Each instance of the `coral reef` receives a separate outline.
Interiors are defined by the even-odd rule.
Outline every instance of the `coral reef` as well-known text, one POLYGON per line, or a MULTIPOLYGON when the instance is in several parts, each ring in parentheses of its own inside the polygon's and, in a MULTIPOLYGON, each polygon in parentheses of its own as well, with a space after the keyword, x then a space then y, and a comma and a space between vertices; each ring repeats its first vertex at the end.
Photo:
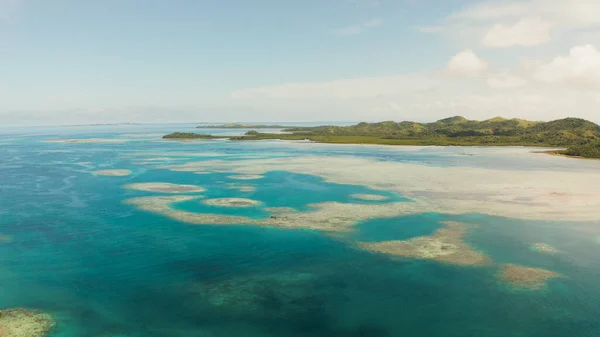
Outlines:
POLYGON ((194 185, 188 185, 156 182, 150 183, 137 183, 125 185, 124 188, 133 190, 137 190, 150 192, 169 193, 191 193, 204 192, 205 190, 204 188, 194 185))
POLYGON ((600 191, 589 181, 599 181, 600 171, 582 171, 575 174, 564 171, 517 171, 481 168, 453 167, 438 167, 396 162, 387 162, 355 157, 324 157, 306 156, 304 157, 237 160, 218 160, 191 162, 182 164, 164 166, 160 168, 175 170, 227 170, 242 175, 262 175, 270 171, 286 171, 294 173, 315 175, 323 178, 328 182, 368 186, 373 189, 393 191, 410 198, 423 205, 427 211, 448 214, 466 214, 477 213, 522 219, 543 220, 600 221, 600 191), (473 182, 466 185, 465 181, 473 182))
POLYGON ((129 199, 126 202, 143 210, 159 213, 186 223, 207 225, 216 224, 245 225, 249 224, 263 226, 293 229, 309 229, 330 232, 345 232, 350 231, 351 227, 362 221, 374 218, 388 218, 411 214, 421 213, 425 211, 419 204, 402 202, 382 205, 350 204, 331 202, 309 205, 313 210, 309 212, 284 212, 268 218, 259 220, 241 216, 229 216, 214 214, 189 212, 171 209, 170 204, 192 199, 197 197, 187 196, 182 196, 182 199, 161 197, 146 197, 129 199))
POLYGON ((268 207, 264 209, 266 212, 273 213, 288 213, 295 212, 297 211, 293 208, 289 207, 268 207))
POLYGON ((131 174, 132 172, 131 170, 123 169, 113 169, 109 170, 100 170, 92 172, 96 175, 101 176, 115 176, 113 177, 127 176, 131 174))
POLYGON ((501 281, 518 288, 536 290, 544 287, 549 279, 561 277, 561 275, 555 272, 539 268, 526 267, 524 266, 513 264, 507 264, 503 266, 497 276, 501 281))
POLYGON ((257 224, 255 220, 242 216, 232 216, 216 214, 197 213, 171 209, 170 204, 192 200, 200 198, 197 196, 189 196, 181 195, 179 196, 159 196, 132 198, 125 201, 125 203, 132 205, 142 210, 157 213, 182 222, 200 225, 228 225, 257 224))
POLYGON ((444 222, 445 228, 440 229, 431 235, 413 238, 405 241, 388 241, 369 243, 361 243, 358 245, 364 249, 379 253, 407 258, 424 259, 429 259, 441 262, 463 266, 476 266, 488 264, 490 261, 488 257, 464 242, 463 239, 467 232, 468 228, 466 224, 455 222, 444 222))
POLYGON ((203 203, 210 206, 225 207, 243 208, 254 207, 261 205, 260 201, 250 199, 242 198, 220 198, 216 199, 209 199, 203 200, 203 203))
POLYGON ((381 195, 371 194, 355 194, 351 195, 352 198, 361 200, 370 201, 381 201, 389 199, 389 197, 381 195))
POLYGON ((226 186, 230 189, 237 190, 241 192, 254 192, 256 189, 256 187, 252 185, 248 185, 232 183, 230 183, 226 186))
POLYGON ((267 316, 271 318, 275 316, 286 315, 291 311, 306 310, 310 305, 312 293, 320 291, 316 286, 317 276, 310 273, 284 272, 269 274, 254 274, 213 281, 196 283, 191 285, 189 291, 193 294, 207 301, 217 308, 225 310, 231 314, 239 314, 247 317, 250 314, 267 316))
POLYGON ((16 308, 14 309, 10 309, 0 310, 0 336, 5 337, 40 337, 44 336, 54 327, 55 323, 54 319, 49 315, 39 311, 20 308, 16 308))
POLYGON ((533 243, 530 248, 535 251, 542 253, 549 254, 556 254, 561 252, 557 249, 545 243, 533 243))

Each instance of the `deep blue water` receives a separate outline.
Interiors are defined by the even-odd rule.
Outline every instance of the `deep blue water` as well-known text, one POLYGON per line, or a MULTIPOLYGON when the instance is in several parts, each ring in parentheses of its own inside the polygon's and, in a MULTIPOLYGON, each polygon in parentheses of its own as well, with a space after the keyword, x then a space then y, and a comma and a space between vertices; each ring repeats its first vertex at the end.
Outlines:
POLYGON ((328 183, 317 177, 276 171, 257 181, 231 181, 224 172, 205 175, 156 169, 135 163, 135 159, 124 155, 145 151, 152 152, 223 153, 224 157, 180 157, 180 162, 218 159, 233 160, 240 155, 296 156, 301 155, 337 156, 348 155, 437 166, 476 166, 506 169, 583 170, 600 169, 597 162, 565 160, 548 156, 535 158, 479 149, 477 156, 463 156, 463 148, 416 148, 411 150, 368 146, 309 145, 301 146, 280 142, 243 143, 212 141, 185 144, 153 141, 156 137, 141 137, 123 144, 67 144, 39 142, 51 138, 120 138, 127 133, 163 133, 182 130, 182 126, 135 126, 39 129, 32 133, 12 131, 0 135, 0 234, 12 237, 12 242, 0 244, 0 308, 25 307, 47 310, 59 319, 52 337, 165 336, 360 336, 531 337, 600 336, 600 244, 588 232, 572 230, 572 224, 562 222, 526 221, 475 214, 451 217, 437 213, 365 221, 341 240, 312 231, 240 226, 195 226, 139 210, 123 203, 126 198, 156 194, 122 189, 126 183, 158 181, 205 186, 205 197, 246 197, 261 201, 262 206, 246 209, 209 207, 196 200, 178 204, 177 208, 193 211, 265 217, 264 207, 292 207, 305 212, 309 204, 328 201, 349 202, 351 193, 372 193, 390 196, 390 200, 364 203, 409 202, 405 197, 360 186, 328 183), (558 271, 567 277, 550 281, 543 291, 516 291, 495 281, 496 267, 459 267, 428 261, 397 259, 358 250, 348 243, 353 241, 403 240, 432 233, 447 219, 478 225, 466 240, 498 263, 516 263, 558 271), (135 172, 129 177, 101 177, 90 174, 92 170, 124 167, 135 172), (552 256, 530 251, 530 242, 546 242, 566 253, 552 256), (228 182, 256 185, 256 192, 240 192, 226 187, 228 182))

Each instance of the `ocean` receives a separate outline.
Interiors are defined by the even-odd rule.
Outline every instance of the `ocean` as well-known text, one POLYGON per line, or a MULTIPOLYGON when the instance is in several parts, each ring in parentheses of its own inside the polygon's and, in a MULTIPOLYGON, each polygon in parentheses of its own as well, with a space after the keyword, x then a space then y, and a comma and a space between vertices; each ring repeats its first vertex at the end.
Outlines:
MULTIPOLYGON (((191 125, 114 126, 2 129, 0 142, 0 309, 27 308, 52 314, 57 323, 48 336, 57 337, 301 336, 526 337, 600 337, 600 216, 595 219, 593 208, 582 218, 544 216, 542 211, 567 191, 578 204, 594 205, 600 192, 600 180, 589 180, 587 185, 540 186, 556 192, 521 196, 493 179, 500 171, 516 176, 537 171, 560 176, 599 177, 600 161, 569 159, 538 154, 522 148, 405 147, 335 145, 277 141, 242 142, 219 140, 181 142, 161 141, 160 134, 193 130, 191 125), (480 197, 458 195, 466 191, 425 185, 436 176, 414 181, 415 186, 385 181, 371 184, 338 175, 356 170, 377 176, 379 164, 392 165, 391 176, 416 175, 415 167, 462 172, 489 170, 490 179, 480 197), (487 258, 485 263, 461 264, 446 260, 427 249, 434 249, 410 240, 435 235, 453 250, 465 246, 487 258), (556 275, 533 284, 499 276, 507 264, 553 271, 556 275), (129 184, 158 182, 201 187, 205 192, 161 192, 126 188, 129 184), (386 253, 360 244, 407 242, 419 252, 386 253), (253 204, 219 206, 205 202, 214 199, 229 201, 228 197, 257 201, 253 204), (155 196, 191 196, 186 200, 157 206, 155 196), (112 169, 130 170, 129 176, 102 176, 93 172, 112 169), (443 232, 447 222, 465 224, 459 235, 443 232), (52 140, 91 138, 94 142, 46 142, 52 140), (550 253, 531 248, 538 242, 554 248, 550 253), (236 223, 204 223, 236 216, 236 223), (532 202, 532 214, 521 211, 522 202, 532 202), (350 204, 348 214, 333 214, 337 208, 350 204), (324 168, 338 158, 349 165, 324 168), (428 202, 417 211, 411 209, 425 196, 428 202), (336 230, 322 230, 323 217, 336 230), (131 204, 133 197, 155 203, 131 204), (590 192, 583 197, 578 194, 585 186, 590 192), (299 158, 310 161, 290 167, 299 158), (246 173, 259 176, 235 179, 246 173), (356 195, 380 196, 366 200, 356 195), (476 213, 469 203, 481 205, 476 213), (203 214, 222 216, 207 219, 203 214)), ((235 134, 248 130, 202 130, 207 133, 235 134)), ((443 181, 464 178, 453 173, 443 181)))

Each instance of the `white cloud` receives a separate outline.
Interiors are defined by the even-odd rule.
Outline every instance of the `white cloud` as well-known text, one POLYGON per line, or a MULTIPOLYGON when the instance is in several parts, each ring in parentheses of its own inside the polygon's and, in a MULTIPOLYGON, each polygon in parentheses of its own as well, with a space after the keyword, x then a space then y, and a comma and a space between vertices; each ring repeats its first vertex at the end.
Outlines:
POLYGON ((527 80, 520 77, 504 74, 497 75, 491 76, 487 78, 487 83, 491 88, 500 89, 514 88, 521 87, 527 84, 527 80))
POLYGON ((538 17, 534 18, 526 18, 519 21, 512 25, 496 24, 486 33, 481 42, 486 46, 493 48, 503 48, 517 46, 527 47, 531 46, 535 46, 547 43, 551 40, 550 31, 551 27, 550 23, 538 17))
POLYGON ((383 19, 379 18, 375 18, 357 25, 348 26, 333 31, 333 34, 338 35, 345 36, 356 35, 361 33, 369 29, 373 29, 381 26, 385 23, 383 19))
POLYGON ((571 85, 578 87, 585 86, 600 87, 600 52, 594 45, 584 45, 571 48, 568 56, 559 56, 555 58, 550 62, 546 64, 540 63, 534 64, 531 68, 534 78, 540 81, 550 83, 561 83, 571 85))
POLYGON ((473 5, 455 13, 451 14, 448 18, 452 20, 469 20, 490 21, 509 17, 522 16, 529 12, 531 5, 531 1, 512 2, 508 1, 498 1, 494 2, 485 2, 473 5))
POLYGON ((448 63, 446 67, 446 72, 453 75, 466 76, 477 76, 482 74, 486 72, 488 68, 488 62, 485 60, 480 58, 471 50, 465 50, 452 57, 448 63))
POLYGON ((600 27, 600 1, 590 0, 540 0, 506 1, 499 0, 495 1, 483 1, 467 7, 448 16, 440 23, 421 28, 421 32, 444 34, 464 43, 479 39, 484 45, 495 48, 504 48, 516 46, 526 47, 540 45, 550 41, 550 29, 563 39, 576 39, 582 32, 600 27))
POLYGON ((466 8, 453 14, 448 17, 449 20, 462 20, 486 22, 508 20, 527 17, 541 17, 566 28, 587 27, 600 25, 600 2, 592 0, 527 0, 525 1, 502 1, 482 2, 466 8))

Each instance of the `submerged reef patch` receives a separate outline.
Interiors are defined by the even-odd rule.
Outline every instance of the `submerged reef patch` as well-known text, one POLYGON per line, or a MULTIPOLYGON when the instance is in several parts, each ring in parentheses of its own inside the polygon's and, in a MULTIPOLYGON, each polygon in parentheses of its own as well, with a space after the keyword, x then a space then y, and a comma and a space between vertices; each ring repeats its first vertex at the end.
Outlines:
POLYGON ((20 308, 13 309, 0 310, 0 336, 5 337, 41 337, 46 335, 55 326, 55 321, 51 315, 39 311, 20 308))
POLYGON ((189 185, 168 183, 156 182, 150 183, 137 183, 125 185, 124 188, 134 190, 145 191, 149 192, 170 193, 192 193, 203 192, 206 190, 199 186, 193 185, 189 185))
POLYGON ((390 198, 389 197, 381 195, 371 194, 354 194, 350 196, 352 197, 352 198, 361 200, 370 201, 380 201, 387 200, 390 198))
POLYGON ((561 252, 557 249, 545 243, 534 243, 529 247, 533 250, 541 253, 550 254, 556 254, 561 252))
POLYGON ((209 199, 203 200, 203 203, 210 206, 225 207, 241 208, 254 207, 258 206, 262 204, 260 201, 250 199, 242 198, 219 198, 217 199, 209 199))
POLYGON ((561 274, 551 271, 539 268, 526 267, 524 266, 513 264, 505 264, 501 269, 497 276, 502 281, 510 285, 518 288, 536 290, 544 287, 549 279, 561 277, 561 274))
POLYGON ((192 284, 189 289, 190 293, 208 302, 217 308, 223 309, 230 313, 244 315, 262 315, 270 317, 284 315, 291 311, 304 310, 311 300, 314 292, 320 291, 316 286, 317 276, 310 273, 283 272, 270 274, 255 274, 205 282, 200 282, 192 284))
POLYGON ((12 242, 13 241, 13 237, 9 235, 3 234, 0 233, 0 244, 7 244, 12 242))
POLYGON ((430 236, 425 236, 413 238, 405 241, 388 241, 369 243, 360 243, 359 246, 366 250, 389 255, 418 259, 429 259, 441 262, 463 266, 478 266, 487 264, 491 261, 486 255, 478 251, 463 241, 464 236, 468 233, 468 225, 457 222, 442 222, 447 227, 438 230, 430 236))
POLYGON ((123 169, 112 169, 110 170, 99 170, 92 172, 96 175, 101 176, 111 176, 118 177, 131 175, 132 171, 131 170, 123 169))

